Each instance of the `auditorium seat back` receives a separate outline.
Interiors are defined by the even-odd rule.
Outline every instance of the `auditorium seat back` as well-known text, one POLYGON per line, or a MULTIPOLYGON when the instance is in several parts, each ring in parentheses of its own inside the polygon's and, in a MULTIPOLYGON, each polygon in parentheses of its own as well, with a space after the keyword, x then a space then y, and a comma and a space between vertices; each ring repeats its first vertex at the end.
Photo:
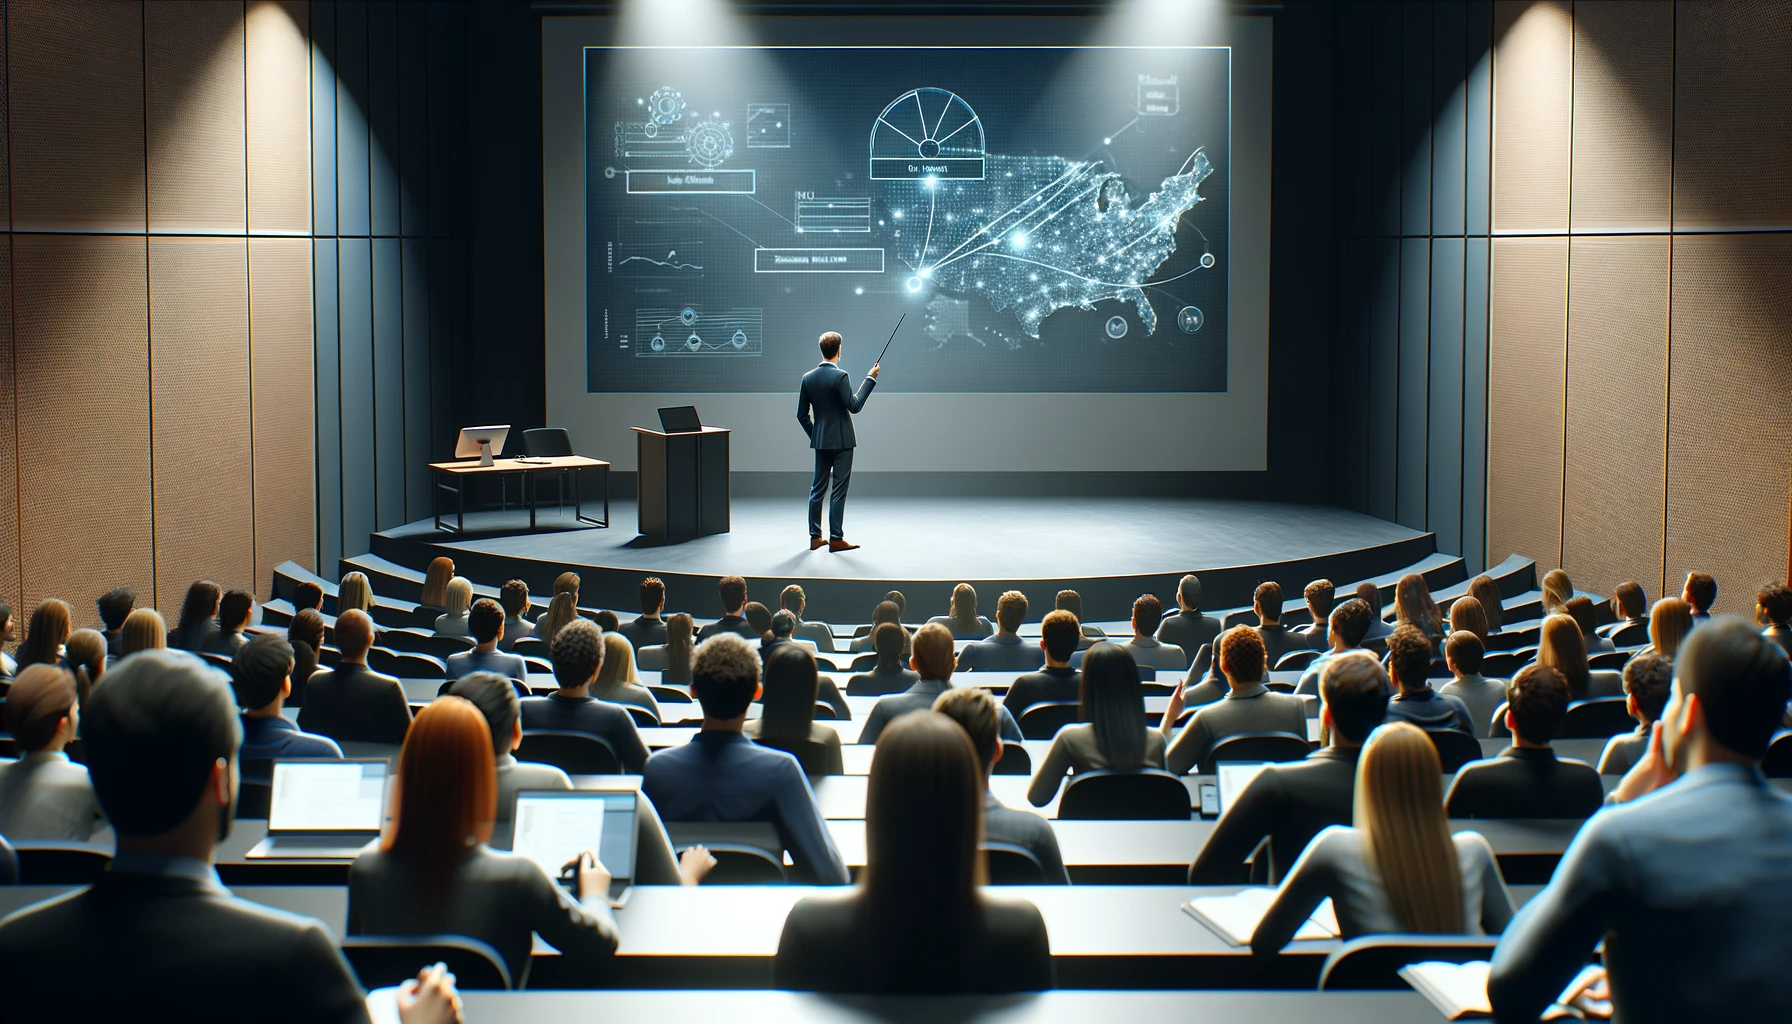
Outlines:
POLYGON ((443 963, 454 977, 456 986, 460 990, 510 990, 512 982, 501 955, 484 941, 456 935, 431 935, 427 936, 348 936, 341 939, 341 949, 365 989, 395 986, 416 978, 419 965, 443 963))
POLYGON ((1044 868, 1037 856, 1026 847, 1011 843, 985 842, 982 846, 987 868, 987 882, 991 885, 1036 885, 1045 883, 1044 868))
POLYGON ((1180 779, 1166 771, 1148 768, 1127 771, 1106 769, 1085 772, 1074 775, 1066 785, 1059 803, 1058 816, 1060 820, 1188 820, 1192 804, 1188 791, 1180 779))
POLYGON ((1218 764, 1223 761, 1256 762, 1284 762, 1302 760, 1313 750, 1312 744, 1304 737, 1289 732, 1265 730, 1236 733, 1214 743, 1200 763, 1199 774, 1216 775, 1218 764))
POLYGON ((1416 934, 1383 934, 1355 938, 1329 954, 1321 970, 1318 987, 1321 991, 1360 990, 1411 990, 1409 985, 1396 972, 1410 964, 1431 961, 1462 963, 1491 959, 1498 937, 1482 937, 1416 934))
POLYGON ((571 775, 601 775, 622 774, 620 760, 609 742, 602 737, 587 733, 567 731, 526 730, 514 754, 518 761, 552 765, 571 775))

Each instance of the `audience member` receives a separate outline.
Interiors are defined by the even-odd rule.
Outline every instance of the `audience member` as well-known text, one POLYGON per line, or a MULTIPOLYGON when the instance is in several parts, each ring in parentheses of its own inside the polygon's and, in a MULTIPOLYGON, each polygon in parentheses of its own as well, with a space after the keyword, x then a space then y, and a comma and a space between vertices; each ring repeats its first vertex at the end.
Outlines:
POLYGON ((1444 632, 1441 611, 1432 596, 1423 575, 1409 573, 1402 576, 1396 585, 1394 607, 1396 628, 1401 624, 1409 624, 1420 630, 1423 635, 1434 644, 1441 642, 1444 632))
POLYGON ((783 989, 880 994, 995 993, 1049 989, 1054 985, 1050 947, 1042 916, 1030 903, 997 897, 983 887, 981 767, 966 732, 952 718, 929 711, 906 716, 893 726, 880 746, 868 783, 866 811, 867 864, 862 885, 840 896, 810 896, 797 903, 785 920, 774 967, 774 986, 783 989))
POLYGON ((1070 881, 1054 832, 1045 817, 1027 810, 1008 808, 988 790, 989 775, 1004 754, 999 735, 999 707, 989 692, 980 687, 956 687, 936 699, 933 710, 950 718, 966 731, 983 772, 984 843, 1018 846, 1030 852, 1040 864, 1042 883, 1069 885, 1070 881))
POLYGON ((691 680, 690 669, 693 646, 694 623, 687 613, 676 613, 667 619, 667 638, 663 645, 640 649, 638 653, 638 669, 661 672, 661 681, 668 685, 688 686, 691 680))
POLYGON ((520 700, 514 685, 507 678, 492 672, 475 672, 456 680, 449 688, 447 695, 465 699, 477 708, 489 725, 489 738, 494 758, 497 788, 496 822, 510 822, 513 816, 516 793, 520 790, 570 790, 573 783, 563 770, 551 765, 518 761, 512 752, 521 744, 523 736, 520 700))
POLYGON ((620 627, 620 619, 614 611, 607 609, 600 609, 591 615, 591 620, 602 630, 607 633, 617 632, 620 627))
POLYGON ((1500 632, 1503 627, 1503 599, 1496 583, 1488 575, 1478 575, 1469 582, 1468 595, 1480 601, 1488 624, 1489 635, 1500 632))
POLYGON ((1253 954, 1273 954, 1284 948, 1321 902, 1330 898, 1343 939, 1387 933, 1454 935, 1500 934, 1512 917, 1512 903, 1490 844, 1476 831, 1451 832, 1440 802, 1441 762, 1433 743, 1418 727, 1397 721, 1374 730, 1358 760, 1353 826, 1332 825, 1317 834, 1288 873, 1251 938, 1253 954))
POLYGON ((658 577, 648 576, 641 581, 638 588, 638 602, 641 614, 629 622, 619 625, 617 632, 627 638, 634 649, 638 651, 645 647, 663 645, 666 641, 667 630, 665 622, 662 618, 666 597, 666 586, 658 577))
POLYGON ((0 604, 0 676, 10 680, 17 671, 18 666, 14 657, 3 649, 3 645, 16 640, 16 620, 10 605, 0 604))
POLYGON ((64 646, 71 633, 71 614, 68 604, 58 599, 51 598, 39 602, 32 612, 27 628, 26 637, 17 650, 16 659, 17 669, 22 669, 34 664, 66 665, 64 646))
MULTIPOLYGON (((611 876, 594 851, 582 851, 573 865, 578 893, 575 899, 541 868, 523 855, 493 851, 488 845, 495 821, 504 819, 502 767, 494 768, 490 734, 476 704, 448 695, 422 709, 399 757, 391 820, 378 849, 357 856, 348 873, 348 935, 461 935, 487 943, 502 956, 514 984, 521 986, 528 976, 534 934, 539 934, 562 955, 588 967, 606 961, 620 942, 608 901, 611 876)), ((509 682, 487 672, 458 681, 457 688, 478 679, 509 692, 509 682)))
POLYGON ((1682 598, 1690 607, 1691 627, 1695 627, 1711 617, 1711 610, 1715 602, 1718 591, 1717 583, 1711 574, 1700 571, 1693 571, 1688 574, 1685 581, 1682 598))
POLYGON ((1190 574, 1182 577, 1177 588, 1178 611, 1166 616, 1157 631, 1157 638, 1162 642, 1180 647, 1192 662, 1195 653, 1203 646, 1214 642, 1222 628, 1221 621, 1214 617, 1202 614, 1200 608, 1202 593, 1201 582, 1197 576, 1190 574))
POLYGON ((1616 651, 1612 641, 1596 633, 1597 625, 1593 600, 1583 594, 1569 599, 1564 606, 1565 614, 1572 617, 1581 630, 1587 656, 1616 651))
POLYGON ((1476 731, 1469 708, 1462 699, 1438 693, 1429 686, 1428 674, 1433 658, 1432 642, 1418 627, 1404 622, 1397 626, 1388 641, 1388 668, 1397 692, 1388 705, 1387 722, 1407 721, 1424 730, 1455 728, 1472 737, 1476 731))
POLYGON ((349 610, 359 610, 370 614, 375 602, 368 577, 363 573, 356 571, 343 576, 338 586, 337 611, 338 616, 349 610))
POLYGON ((469 635, 475 642, 474 649, 450 655, 446 660, 447 678, 460 678, 475 672, 489 672, 520 681, 527 681, 528 667, 523 657, 512 653, 502 653, 497 649, 506 636, 504 611, 497 602, 487 598, 476 601, 467 613, 466 624, 469 635))
POLYGON ((1018 632, 1027 615, 1028 603, 1024 594, 1011 590, 1002 594, 998 601, 996 620, 998 629, 992 636, 969 645, 958 655, 958 670, 1013 671, 1032 671, 1040 668, 1045 658, 1041 646, 1024 643, 1018 632))
POLYGON ((1180 672, 1187 668, 1191 659, 1181 648, 1160 641, 1154 636, 1162 617, 1162 606, 1156 595, 1146 594, 1135 599, 1131 614, 1132 638, 1119 645, 1127 649, 1138 667, 1150 667, 1160 671, 1180 672))
POLYGON ((595 698, 590 692, 605 658, 607 637, 591 622, 579 618, 559 631, 551 648, 551 658, 558 689, 550 695, 523 699, 520 703, 520 721, 525 734, 531 731, 568 731, 586 733, 604 740, 612 749, 624 774, 640 775, 648 753, 631 716, 618 705, 595 698))
POLYGON ((1307 646, 1322 651, 1329 647, 1329 617, 1335 603, 1335 586, 1330 579, 1318 579, 1309 583, 1303 591, 1310 619, 1308 626, 1294 630, 1297 635, 1306 637, 1307 646))
MULTIPOLYGON (((216 583, 208 580, 199 580, 190 585, 185 595, 179 619, 167 639, 167 647, 191 651, 203 651, 205 643, 216 627, 215 620, 218 613, 223 591, 216 583)), ((21 664, 25 663, 21 656, 21 664)))
POLYGON ((373 671, 366 666, 366 656, 372 645, 374 629, 372 621, 364 611, 350 609, 337 617, 334 633, 340 655, 336 668, 316 671, 308 682, 306 699, 298 718, 300 728, 338 741, 382 743, 396 746, 402 742, 412 717, 401 683, 394 677, 373 671))
POLYGON ((794 615, 781 608, 771 615, 767 638, 762 640, 759 652, 763 663, 774 651, 782 647, 795 645, 792 639, 796 621, 794 615))
POLYGON ((126 656, 142 650, 166 649, 168 631, 161 615, 153 609, 137 608, 127 618, 122 631, 124 639, 124 652, 126 656))
POLYGON ((471 637, 469 618, 474 593, 472 583, 464 577, 455 576, 449 582, 445 590, 445 612, 435 619, 435 636, 471 637))
MULTIPOLYGON (((1198 709, 1166 751, 1166 768, 1179 776, 1203 762, 1212 746, 1232 735, 1243 732, 1278 731, 1306 737, 1305 702, 1293 695, 1271 692, 1265 684, 1265 648, 1258 630, 1241 626, 1225 633, 1219 640, 1217 661, 1230 689, 1224 698, 1198 709)), ((1167 739, 1182 711, 1185 680, 1170 697, 1161 730, 1167 739)))
POLYGON ((1498 1020, 1533 1020, 1552 1002, 1601 941, 1615 1019, 1631 1022, 1715 1020, 1762 1021, 1792 1019, 1792 989, 1783 983, 1781 966, 1792 957, 1792 800, 1763 779, 1757 765, 1779 725, 1789 694, 1787 661, 1774 645, 1741 620, 1718 618, 1690 634, 1677 659, 1669 701, 1651 732, 1649 748, 1612 795, 1621 806, 1602 811, 1581 827, 1545 889, 1531 899, 1508 927, 1493 957, 1487 993, 1498 1020))
POLYGON ((800 878, 819 884, 848 884, 849 873, 828 831, 800 763, 791 754, 752 743, 742 732, 750 705, 759 695, 760 660, 739 636, 723 635, 704 641, 696 650, 692 668, 694 694, 704 710, 703 728, 688 742, 652 753, 643 770, 642 792, 652 801, 665 821, 763 821, 779 829, 800 878))
POLYGON ((1268 581, 1258 585, 1253 596, 1253 609, 1259 620, 1256 629, 1262 639, 1266 652, 1265 671, 1271 670, 1284 654, 1308 649, 1308 641, 1304 637, 1290 632, 1279 624, 1283 605, 1282 589, 1279 583, 1268 581))
POLYGON ((955 640, 975 640, 991 635, 993 628, 987 619, 978 614, 976 591, 969 583, 960 583, 953 589, 949 614, 933 617, 927 622, 941 625, 949 629, 955 640))
POLYGON ((1546 572, 1541 581, 1541 604, 1544 615, 1566 614, 1566 604, 1574 595, 1574 587, 1569 577, 1564 570, 1557 568, 1546 572))
POLYGON ((1670 694, 1674 671, 1674 661, 1658 654, 1639 654, 1626 663, 1623 674, 1627 710, 1639 726, 1632 732, 1609 737, 1597 766, 1600 775, 1624 775, 1643 758, 1648 746, 1653 726, 1660 719, 1670 694))
POLYGON ((1592 697, 1618 696, 1621 692, 1621 679, 1617 672, 1605 671, 1594 673, 1590 671, 1581 627, 1571 615, 1564 613, 1547 616, 1541 625, 1536 663, 1556 668, 1568 684, 1571 702, 1592 697))
POLYGON ((504 614, 502 636, 499 646, 503 651, 512 651, 516 642, 533 636, 534 625, 525 617, 530 609, 530 596, 527 583, 520 579, 510 579, 500 590, 498 601, 504 614))
POLYGON ((41 663, 23 667, 9 690, 5 704, 7 726, 18 749, 18 759, 0 766, 0 834, 9 840, 88 840, 101 813, 86 766, 72 763, 63 750, 76 736, 81 717, 76 679, 67 669, 41 663))
MULTIPOLYGON (((857 742, 861 744, 874 744, 888 723, 905 714, 930 710, 935 699, 950 688, 955 663, 953 638, 949 628, 937 622, 929 622, 918 630, 914 638, 911 664, 921 679, 904 692, 886 696, 878 700, 867 717, 857 742)), ((1019 742, 1022 736, 1014 719, 1005 708, 1000 713, 1002 738, 1019 742)))
POLYGON ((450 582, 455 577, 455 564, 451 558, 444 556, 437 556, 431 560, 426 569, 425 578, 419 599, 419 607, 445 612, 448 601, 446 590, 450 582))
POLYGON ((577 598, 576 592, 561 591, 555 593, 551 599, 549 607, 536 622, 532 636, 550 644, 561 628, 579 617, 576 606, 577 598))
POLYGON ((1330 742, 1309 754, 1303 761, 1265 766, 1223 812, 1208 840, 1189 869, 1189 885, 1239 884, 1250 880, 1249 859, 1267 837, 1266 880, 1273 883, 1286 876, 1295 858, 1323 828, 1352 823, 1356 768, 1364 741, 1383 722, 1388 698, 1386 673, 1372 655, 1358 650, 1329 660, 1322 675, 1320 689, 1322 733, 1330 742))
POLYGON ((745 579, 739 576, 726 576, 718 582, 718 591, 723 611, 719 619, 703 627, 696 635, 699 643, 721 633, 732 633, 751 640, 760 639, 760 634, 749 625, 743 615, 743 610, 747 600, 747 585, 745 579))
POLYGON ((1681 644, 1693 626, 1692 606, 1681 598, 1664 598, 1657 601, 1651 610, 1649 630, 1650 644, 1645 650, 1671 658, 1675 657, 1681 644))
POLYGON ((1296 694, 1319 694, 1321 678, 1326 665, 1336 659, 1352 652, 1362 650, 1361 644, 1371 627, 1374 617, 1370 606, 1359 598, 1354 597, 1333 608, 1329 618, 1327 633, 1330 647, 1307 665, 1295 689, 1296 694))
POLYGON ((295 614, 308 610, 322 612, 324 597, 323 588, 316 581, 304 580, 295 585, 291 600, 295 614))
POLYGON ((254 615, 254 598, 252 593, 241 589, 231 589, 221 596, 218 614, 218 628, 207 637, 203 646, 204 651, 232 656, 248 642, 244 630, 250 625, 254 615))
POLYGON ((281 714, 285 701, 292 691, 291 674, 295 664, 294 649, 288 641, 274 634, 261 634, 241 647, 232 658, 231 679, 237 705, 243 709, 241 720, 243 739, 239 754, 243 775, 265 779, 270 777, 272 760, 285 758, 339 758, 343 754, 337 743, 325 736, 308 734, 281 714))
POLYGON ((1354 592, 1355 597, 1365 603, 1371 611, 1370 627, 1364 638, 1365 643, 1386 639, 1392 632, 1392 627, 1383 618, 1384 613, 1379 588, 1375 583, 1366 581, 1357 585, 1354 592))
POLYGON ((295 662, 291 675, 291 694, 286 698, 285 705, 295 707, 303 707, 310 678, 316 673, 324 643, 326 624, 321 614, 314 609, 306 609, 296 614, 288 626, 287 639, 292 648, 295 662))
POLYGON ((808 776, 842 775, 844 771, 839 732, 814 721, 818 690, 818 673, 815 659, 806 648, 791 644, 773 650, 764 662, 764 676, 762 714, 760 719, 746 723, 743 733, 763 746, 786 751, 796 757, 808 776))
POLYGON ((1016 677, 1001 704, 1016 719, 1035 703, 1080 700, 1082 673, 1069 664, 1082 635, 1074 614, 1056 609, 1042 620, 1040 648, 1044 656, 1045 667, 1041 670, 1016 677))
POLYGON ((908 631, 901 623, 902 606, 887 599, 878 604, 874 610, 868 634, 862 637, 855 638, 850 647, 851 653, 863 653, 875 650, 875 636, 878 626, 887 623, 896 625, 902 637, 902 655, 905 659, 909 655, 911 638, 908 631))
POLYGON ((1085 621, 1082 600, 1077 590, 1061 590, 1055 595, 1054 610, 1066 611, 1076 617, 1079 622, 1082 635, 1078 649, 1085 650, 1094 643, 1106 637, 1105 631, 1085 621))
POLYGON ((592 696, 615 704, 638 707, 647 712, 656 721, 661 720, 661 711, 656 697, 640 682, 636 667, 633 648, 625 637, 619 633, 603 633, 604 654, 597 678, 591 688, 592 696))
POLYGON ((1758 590, 1755 616, 1757 624, 1763 626, 1762 635, 1768 637, 1786 653, 1792 654, 1792 588, 1783 583, 1771 581, 1758 590))
POLYGON ((1486 653, 1482 641, 1473 631, 1459 630, 1447 636, 1444 646, 1445 661, 1454 678, 1440 689, 1442 696, 1460 701, 1468 710, 1472 726, 1471 735, 1481 738, 1490 737, 1494 713, 1506 700, 1506 687, 1503 681, 1486 679, 1480 671, 1486 653))
POLYGON ((784 588, 780 595, 780 607, 794 615, 796 622, 793 634, 795 638, 814 642, 819 653, 832 653, 836 650, 831 626, 826 623, 806 621, 803 616, 806 606, 806 594, 801 586, 793 584, 784 588))
POLYGON ((882 600, 890 602, 897 606, 898 618, 894 620, 903 625, 903 618, 906 614, 906 596, 900 590, 893 590, 886 593, 882 600))
POLYGON ((100 682, 107 665, 107 643, 103 634, 95 630, 82 628, 72 632, 64 647, 64 664, 76 679, 79 703, 85 704, 89 698, 92 687, 100 682))
POLYGON ((1612 631, 1614 635, 1626 627, 1646 635, 1648 621, 1648 606, 1645 593, 1641 586, 1632 580, 1617 584, 1609 604, 1620 629, 1612 631))
POLYGON ((111 590, 100 596, 96 601, 97 610, 103 625, 103 634, 107 643, 108 657, 119 658, 124 656, 122 627, 135 605, 136 591, 133 587, 123 586, 111 590))
POLYGON ((870 635, 864 639, 871 641, 876 653, 876 664, 870 672, 854 675, 849 679, 846 694, 856 696, 878 696, 905 691, 920 681, 920 675, 907 667, 903 656, 909 641, 908 633, 900 624, 893 622, 881 622, 874 626, 870 635))
POLYGON ((1035 807, 1047 806, 1057 795, 1067 771, 1072 775, 1103 769, 1127 771, 1164 766, 1164 733, 1147 727, 1139 671, 1131 653, 1122 645, 1103 642, 1090 649, 1084 661, 1080 699, 1080 722, 1060 728, 1036 770, 1027 797, 1035 807))
POLYGON ((1458 770, 1445 801, 1450 818, 1584 818, 1598 810, 1605 796, 1597 771, 1582 761, 1557 757, 1549 742, 1559 731, 1569 703, 1568 683, 1556 668, 1534 664, 1521 670, 1510 683, 1505 721, 1513 736, 1513 744, 1494 758, 1471 762, 1458 770))
POLYGON ((1472 596, 1464 596, 1451 604, 1449 622, 1451 632, 1467 631, 1475 635, 1485 648, 1491 634, 1485 607, 1479 599, 1472 596))

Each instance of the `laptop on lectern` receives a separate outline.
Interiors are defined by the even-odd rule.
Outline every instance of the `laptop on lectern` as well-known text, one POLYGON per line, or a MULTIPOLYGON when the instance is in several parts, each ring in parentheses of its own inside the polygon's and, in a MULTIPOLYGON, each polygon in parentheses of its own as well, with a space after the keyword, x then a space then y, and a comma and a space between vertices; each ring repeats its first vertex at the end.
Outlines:
POLYGON ((273 766, 267 837, 246 855, 252 859, 353 859, 377 840, 383 823, 390 766, 386 759, 363 759, 276 760, 273 766))
POLYGON ((695 406, 685 406, 683 407, 670 407, 657 409, 662 426, 663 432, 670 434, 699 432, 703 429, 695 406))

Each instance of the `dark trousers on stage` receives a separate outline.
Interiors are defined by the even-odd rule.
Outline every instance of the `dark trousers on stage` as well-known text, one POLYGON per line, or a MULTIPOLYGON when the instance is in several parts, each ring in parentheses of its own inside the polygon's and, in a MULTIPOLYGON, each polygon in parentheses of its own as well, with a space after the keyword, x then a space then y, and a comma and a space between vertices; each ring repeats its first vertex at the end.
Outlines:
POLYGON ((812 538, 822 537, 822 501, 828 493, 830 474, 832 478, 832 494, 830 502, 831 538, 844 539, 843 524, 844 508, 850 481, 854 449, 816 449, 814 474, 809 501, 809 533, 812 538))

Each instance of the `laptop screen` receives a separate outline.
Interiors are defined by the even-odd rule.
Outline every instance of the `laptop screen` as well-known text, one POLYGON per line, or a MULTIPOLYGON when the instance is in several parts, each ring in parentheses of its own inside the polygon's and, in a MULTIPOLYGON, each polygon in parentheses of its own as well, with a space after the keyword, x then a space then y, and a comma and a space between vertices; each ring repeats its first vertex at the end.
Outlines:
POLYGON ((698 413, 694 406, 660 408, 658 412, 664 433, 688 433, 701 431, 702 427, 698 413))
POLYGON ((1217 766, 1219 809, 1222 814, 1244 790, 1260 771, 1267 766, 1268 762, 1220 762, 1217 766))
POLYGON ((319 760, 275 761, 273 768, 268 824, 268 832, 378 832, 382 825, 389 768, 385 759, 361 760, 319 760))
POLYGON ((618 883, 632 879, 635 862, 635 838, 636 790, 622 791, 546 791, 526 790, 516 793, 511 850, 534 861, 551 877, 558 877, 563 866, 585 851, 593 851, 618 883))

